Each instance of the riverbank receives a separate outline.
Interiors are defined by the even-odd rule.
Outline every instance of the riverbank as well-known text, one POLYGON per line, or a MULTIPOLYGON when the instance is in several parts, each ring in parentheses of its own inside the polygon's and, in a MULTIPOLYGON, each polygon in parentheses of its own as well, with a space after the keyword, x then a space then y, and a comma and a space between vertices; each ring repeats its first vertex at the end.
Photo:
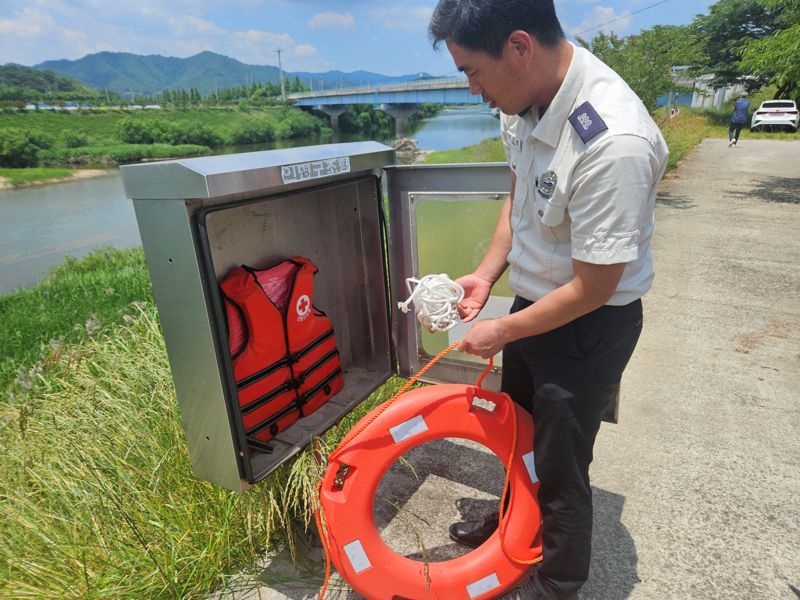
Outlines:
POLYGON ((286 140, 319 134, 328 125, 320 119, 297 108, 285 105, 258 109, 206 108, 129 112, 118 111, 98 112, 0 112, 0 166, 17 168, 28 167, 46 167, 105 166, 136 161, 148 158, 169 158, 205 154, 229 146, 286 140))
POLYGON ((103 176, 113 172, 108 169, 71 169, 47 168, 33 168, 29 169, 0 169, 0 190, 16 189, 88 179, 103 176))

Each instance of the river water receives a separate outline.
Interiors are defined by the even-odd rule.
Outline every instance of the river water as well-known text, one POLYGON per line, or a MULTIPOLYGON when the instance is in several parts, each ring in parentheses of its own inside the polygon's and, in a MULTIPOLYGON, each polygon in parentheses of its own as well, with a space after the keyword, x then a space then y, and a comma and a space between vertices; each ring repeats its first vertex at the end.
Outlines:
MULTIPOLYGON (((16 190, 0 190, 0 294, 5 294, 40 281, 51 267, 62 262, 66 255, 80 257, 98 247, 110 244, 122 248, 141 244, 132 203, 125 196, 119 172, 114 170, 109 176, 16 190)), ((498 135, 500 123, 481 108, 447 109, 433 118, 424 120, 409 136, 417 141, 420 150, 445 150, 465 147, 498 135)), ((304 140, 291 140, 275 144, 223 149, 225 153, 253 151, 283 147, 364 140, 358 136, 337 135, 304 140)))

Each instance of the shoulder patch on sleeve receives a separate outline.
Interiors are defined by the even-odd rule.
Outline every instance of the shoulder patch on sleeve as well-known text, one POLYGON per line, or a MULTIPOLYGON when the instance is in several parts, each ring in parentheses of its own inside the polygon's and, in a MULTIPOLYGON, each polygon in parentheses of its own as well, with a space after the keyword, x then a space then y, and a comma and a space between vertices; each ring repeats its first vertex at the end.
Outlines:
POLYGON ((608 129, 606 124, 590 103, 586 101, 577 108, 569 117, 570 122, 584 143, 588 143, 589 141, 600 133, 608 129))

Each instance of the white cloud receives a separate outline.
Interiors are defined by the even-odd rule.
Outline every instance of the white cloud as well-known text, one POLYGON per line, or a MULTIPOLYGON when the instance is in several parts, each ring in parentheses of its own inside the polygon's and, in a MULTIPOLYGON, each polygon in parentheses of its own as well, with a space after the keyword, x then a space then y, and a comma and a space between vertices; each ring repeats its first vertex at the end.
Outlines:
POLYGON ((377 20, 381 21, 386 28, 393 29, 408 29, 418 31, 426 31, 433 11, 432 7, 412 7, 401 5, 393 5, 395 6, 378 8, 371 10, 371 15, 377 20))
POLYGON ((597 31, 612 32, 621 33, 628 29, 632 21, 632 16, 626 12, 620 14, 616 13, 613 7, 607 6, 596 6, 584 18, 578 26, 567 28, 568 34, 574 36, 580 34, 592 36, 597 31))
POLYGON ((323 71, 330 68, 330 63, 321 57, 317 49, 313 46, 305 44, 299 44, 287 33, 274 33, 255 30, 231 32, 225 48, 215 50, 249 64, 261 64, 278 65, 276 50, 282 50, 282 60, 283 68, 287 70, 298 70, 323 71))
MULTIPOLYGON (((251 29, 226 28, 204 17, 197 5, 212 5, 212 0, 173 0, 169 6, 156 0, 119 0, 110 4, 103 3, 102 19, 98 17, 100 0, 77 0, 68 3, 61 0, 37 0, 32 5, 13 11, 0 9, 0 63, 11 62, 32 65, 48 60, 64 58, 73 60, 102 50, 184 57, 208 50, 251 64, 278 65, 277 49, 281 49, 283 66, 288 70, 324 71, 332 68, 330 61, 323 58, 315 46, 296 41, 290 34, 251 29)), ((232 0, 235 5, 260 5, 264 0, 232 0)))
POLYGON ((227 32, 213 23, 197 17, 187 15, 178 17, 169 17, 168 21, 172 28, 177 39, 207 36, 213 38, 218 38, 226 36, 227 32))
POLYGON ((323 28, 344 29, 350 29, 354 28, 356 23, 355 19, 351 13, 322 12, 315 15, 308 21, 307 25, 311 30, 323 28))
POLYGON ((55 26, 55 22, 49 14, 26 6, 22 11, 14 11, 14 18, 0 19, 0 33, 6 36, 12 36, 23 39, 40 37, 43 33, 52 30, 55 26))

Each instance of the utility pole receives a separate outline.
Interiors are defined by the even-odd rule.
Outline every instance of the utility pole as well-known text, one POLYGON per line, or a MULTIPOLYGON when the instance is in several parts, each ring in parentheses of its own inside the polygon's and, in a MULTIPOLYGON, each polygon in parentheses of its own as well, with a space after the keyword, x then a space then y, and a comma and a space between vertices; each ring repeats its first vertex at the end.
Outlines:
POLYGON ((281 92, 282 100, 285 104, 286 100, 286 97, 284 79, 282 67, 281 56, 282 49, 277 49, 276 51, 278 55, 280 76, 281 92))

